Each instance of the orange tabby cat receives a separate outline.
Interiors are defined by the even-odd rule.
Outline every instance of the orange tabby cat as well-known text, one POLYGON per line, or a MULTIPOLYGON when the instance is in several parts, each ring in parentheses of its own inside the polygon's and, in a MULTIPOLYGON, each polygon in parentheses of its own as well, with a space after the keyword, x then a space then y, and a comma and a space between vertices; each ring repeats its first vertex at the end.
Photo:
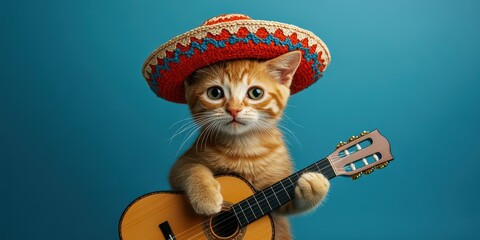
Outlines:
MULTIPOLYGON (((281 132, 277 127, 290 94, 290 85, 294 74, 301 61, 301 52, 294 51, 265 62, 253 60, 237 60, 218 63, 196 71, 185 83, 187 101, 194 119, 201 127, 202 131, 193 146, 177 160, 170 173, 170 181, 173 189, 185 191, 196 213, 209 215, 220 212, 223 199, 219 191, 219 183, 214 179, 214 175, 224 173, 234 173, 248 180, 256 189, 260 190, 292 174, 292 163, 281 132)), ((310 172, 301 176, 295 189, 295 200, 277 210, 273 215, 275 226, 275 240, 291 239, 289 225, 285 214, 304 212, 317 206, 325 196, 329 188, 329 181, 322 174, 310 172)))

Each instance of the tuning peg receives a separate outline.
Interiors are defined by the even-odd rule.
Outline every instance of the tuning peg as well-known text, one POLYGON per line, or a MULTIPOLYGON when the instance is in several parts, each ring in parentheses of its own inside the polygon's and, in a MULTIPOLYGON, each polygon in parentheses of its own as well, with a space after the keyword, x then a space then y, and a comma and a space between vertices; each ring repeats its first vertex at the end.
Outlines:
POLYGON ((358 173, 351 176, 352 180, 357 180, 362 174, 362 172, 358 172, 358 173))
POLYGON ((367 169, 362 172, 367 175, 372 173, 374 171, 374 167, 367 169))
POLYGON ((376 166, 374 167, 378 169, 382 169, 386 167, 387 167, 389 162, 385 162, 385 163, 380 164, 376 166))
POLYGON ((360 137, 367 135, 369 132, 370 131, 364 131, 360 133, 360 137))
POLYGON ((358 136, 353 136, 349 138, 348 141, 349 142, 351 142, 359 138, 358 136))
POLYGON ((340 141, 339 144, 338 143, 336 147, 337 149, 340 148, 342 146, 347 144, 347 142, 340 141))

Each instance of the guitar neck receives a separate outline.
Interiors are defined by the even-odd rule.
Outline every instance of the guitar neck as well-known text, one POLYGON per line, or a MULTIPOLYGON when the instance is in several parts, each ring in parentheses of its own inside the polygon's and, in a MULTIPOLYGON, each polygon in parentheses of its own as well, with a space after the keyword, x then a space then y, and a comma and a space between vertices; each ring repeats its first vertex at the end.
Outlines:
POLYGON ((238 221, 241 227, 243 227, 256 220, 268 214, 294 199, 295 194, 294 190, 297 182, 301 175, 306 172, 317 172, 323 174, 328 180, 336 176, 336 175, 328 159, 325 158, 301 170, 261 191, 256 193, 250 197, 232 206, 232 210, 238 221))

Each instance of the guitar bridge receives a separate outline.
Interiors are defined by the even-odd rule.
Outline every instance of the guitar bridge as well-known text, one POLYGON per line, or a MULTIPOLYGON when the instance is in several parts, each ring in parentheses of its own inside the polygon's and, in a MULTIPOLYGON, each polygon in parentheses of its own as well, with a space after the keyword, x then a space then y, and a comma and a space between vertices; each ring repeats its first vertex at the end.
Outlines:
POLYGON ((164 223, 159 224, 159 227, 163 234, 165 239, 168 240, 174 240, 176 239, 170 226, 168 222, 169 221, 162 222, 164 223))

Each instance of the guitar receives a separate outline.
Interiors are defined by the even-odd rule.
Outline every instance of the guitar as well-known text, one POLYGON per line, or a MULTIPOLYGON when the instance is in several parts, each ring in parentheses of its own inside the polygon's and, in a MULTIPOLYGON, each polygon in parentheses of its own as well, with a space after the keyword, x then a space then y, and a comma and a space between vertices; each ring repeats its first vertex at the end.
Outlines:
POLYGON ((304 172, 319 172, 329 179, 339 176, 349 176, 357 180, 362 174, 370 174, 376 169, 384 168, 393 158, 388 140, 376 130, 370 133, 365 131, 358 136, 353 136, 346 142, 339 142, 336 150, 323 159, 272 185, 261 191, 256 191, 246 180, 234 175, 221 175, 216 177, 221 186, 221 193, 224 198, 224 203, 221 212, 212 216, 197 215, 194 211, 185 195, 181 192, 165 191, 153 192, 142 196, 133 201, 124 211, 120 220, 119 227, 120 239, 129 240, 153 240, 163 239, 167 240, 200 239, 216 240, 221 239, 235 240, 244 239, 274 239, 274 230, 273 221, 270 213, 293 199, 296 182, 304 172))

